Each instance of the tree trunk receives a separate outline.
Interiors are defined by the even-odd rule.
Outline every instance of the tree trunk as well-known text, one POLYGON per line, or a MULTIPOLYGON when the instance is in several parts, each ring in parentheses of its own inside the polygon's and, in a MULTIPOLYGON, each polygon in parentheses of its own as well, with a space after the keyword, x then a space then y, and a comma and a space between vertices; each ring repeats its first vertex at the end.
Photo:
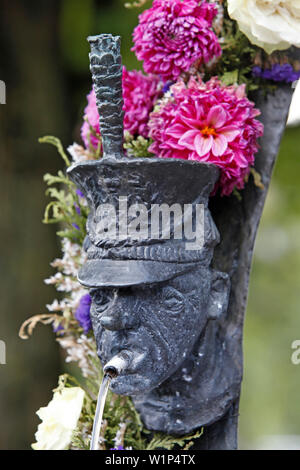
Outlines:
MULTIPOLYGON (((255 169, 261 176, 264 189, 260 189, 255 185, 252 177, 241 194, 241 201, 236 196, 226 197, 216 197, 212 199, 210 208, 214 219, 221 235, 221 244, 216 248, 213 264, 215 269, 229 273, 231 280, 231 291, 228 311, 226 319, 221 327, 226 333, 235 362, 240 371, 241 380, 243 373, 243 350, 242 346, 244 318, 247 301, 249 280, 255 240, 274 166, 285 127, 293 91, 291 87, 281 86, 273 95, 269 94, 265 97, 262 93, 258 93, 254 98, 256 105, 262 112, 261 119, 265 127, 264 137, 260 140, 261 148, 256 158, 255 169)), ((239 404, 237 400, 223 418, 218 422, 204 429, 204 434, 197 442, 193 448, 211 450, 213 449, 224 450, 237 449, 238 414, 239 404)))

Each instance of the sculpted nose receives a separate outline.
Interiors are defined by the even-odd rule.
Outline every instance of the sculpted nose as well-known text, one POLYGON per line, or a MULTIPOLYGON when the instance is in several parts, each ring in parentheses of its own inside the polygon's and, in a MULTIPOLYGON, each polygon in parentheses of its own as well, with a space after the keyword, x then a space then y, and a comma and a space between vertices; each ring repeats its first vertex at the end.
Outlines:
POLYGON ((101 326, 105 329, 111 330, 113 331, 122 329, 122 323, 119 317, 118 319, 117 316, 108 316, 107 314, 100 319, 101 326))
POLYGON ((114 331, 118 330, 134 328, 138 325, 138 321, 137 317, 136 312, 127 309, 122 303, 120 304, 117 302, 104 312, 103 315, 100 319, 100 323, 103 328, 114 331))

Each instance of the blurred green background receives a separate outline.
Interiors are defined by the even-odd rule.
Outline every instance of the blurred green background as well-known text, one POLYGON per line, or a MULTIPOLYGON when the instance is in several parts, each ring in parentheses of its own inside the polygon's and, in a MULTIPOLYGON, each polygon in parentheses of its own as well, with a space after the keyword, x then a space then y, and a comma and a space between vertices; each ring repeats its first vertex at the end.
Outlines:
MULTIPOLYGON (((66 146, 80 139, 80 127, 85 98, 91 87, 86 37, 90 34, 109 32, 122 35, 123 61, 129 69, 140 67, 130 49, 132 31, 137 22, 137 10, 124 9, 124 0, 33 0, 29 1, 1 0, 0 31, 0 78, 7 84, 7 105, 0 105, 0 199, 1 219, 0 244, 1 248, 0 269, 0 339, 7 343, 7 365, 0 365, 0 449, 28 449, 39 421, 35 415, 36 409, 47 404, 57 383, 57 376, 65 370, 64 362, 50 327, 38 327, 30 340, 23 342, 18 337, 18 330, 22 322, 31 315, 45 312, 45 304, 50 303, 56 294, 52 288, 44 285, 43 280, 52 272, 49 262, 60 254, 54 226, 42 226, 43 209, 47 201, 42 177, 45 172, 54 172, 63 166, 54 150, 37 144, 38 137, 47 134, 59 136, 66 146)), ((240 414, 240 448, 267 447, 271 443, 266 436, 279 436, 279 442, 300 447, 300 367, 291 363, 291 343, 300 337, 300 195, 298 190, 300 179, 300 132, 298 126, 286 130, 257 241, 245 328, 245 369, 240 414)))

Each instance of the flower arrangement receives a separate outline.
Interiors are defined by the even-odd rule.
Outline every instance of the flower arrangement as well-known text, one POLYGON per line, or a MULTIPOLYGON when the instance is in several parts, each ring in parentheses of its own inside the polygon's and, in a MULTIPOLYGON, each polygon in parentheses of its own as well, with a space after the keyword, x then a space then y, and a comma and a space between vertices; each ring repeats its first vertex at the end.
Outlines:
MULTIPOLYGON (((263 134, 263 126, 259 120, 260 112, 247 95, 260 87, 269 92, 276 86, 296 80, 300 75, 300 66, 281 50, 292 45, 299 46, 300 10, 292 1, 218 0, 211 2, 203 0, 154 0, 152 7, 141 14, 133 35, 133 50, 143 65, 144 72, 123 70, 124 120, 124 148, 128 156, 186 159, 213 163, 221 169, 221 175, 212 197, 217 193, 225 197, 236 194, 243 189, 252 172, 256 186, 261 186, 259 175, 254 171, 255 156, 259 148, 259 139, 263 134)), ((96 405, 96 398, 102 373, 91 328, 90 311, 91 299, 88 292, 77 282, 77 272, 84 259, 83 249, 88 208, 83 196, 63 172, 59 171, 58 175, 44 175, 51 201, 46 208, 44 223, 59 223, 63 257, 51 263, 56 272, 46 283, 55 286, 61 297, 47 306, 48 313, 32 317, 23 324, 20 334, 23 339, 31 335, 37 323, 52 324, 58 343, 66 352, 66 362, 76 362, 79 368, 80 382, 67 375, 61 376, 51 404, 37 412, 42 421, 36 436, 35 449, 88 449, 96 405)), ((151 435, 143 426, 130 398, 117 396, 109 392, 100 441, 100 449, 171 449, 176 445, 186 450, 193 445, 193 440, 200 437, 202 431, 180 438, 158 434, 151 435)), ((43 143, 50 143, 56 147, 67 167, 73 162, 102 158, 102 148, 95 94, 92 89, 88 95, 81 133, 84 145, 74 144, 68 148, 69 158, 58 139, 50 136, 39 140, 43 143)), ((143 6, 144 0, 139 0, 125 5, 129 7, 143 6)))

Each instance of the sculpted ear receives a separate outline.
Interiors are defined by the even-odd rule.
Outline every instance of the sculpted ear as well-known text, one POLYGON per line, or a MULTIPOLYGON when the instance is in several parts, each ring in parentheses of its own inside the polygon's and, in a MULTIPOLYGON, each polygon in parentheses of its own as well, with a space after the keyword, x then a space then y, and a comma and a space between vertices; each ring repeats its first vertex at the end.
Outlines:
POLYGON ((229 298, 230 288, 230 279, 228 274, 221 272, 212 270, 212 274, 211 289, 208 313, 208 317, 212 319, 216 319, 220 317, 227 312, 229 298))
POLYGON ((86 253, 88 250, 92 245, 92 243, 88 235, 86 235, 86 236, 83 243, 83 249, 86 253))

